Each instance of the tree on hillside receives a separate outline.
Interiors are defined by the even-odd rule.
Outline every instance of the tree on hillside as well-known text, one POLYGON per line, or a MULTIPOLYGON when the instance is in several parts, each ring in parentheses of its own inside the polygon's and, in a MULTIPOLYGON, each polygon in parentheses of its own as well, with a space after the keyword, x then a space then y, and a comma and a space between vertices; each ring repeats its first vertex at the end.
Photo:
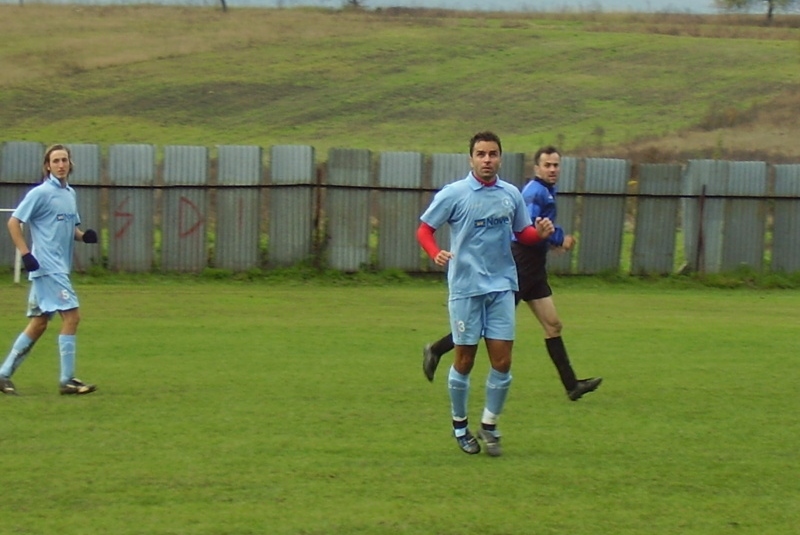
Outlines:
POLYGON ((800 5, 800 0, 715 0, 715 4, 718 8, 730 11, 747 10, 756 5, 765 4, 767 9, 766 17, 768 24, 772 22, 775 10, 786 10, 793 5, 800 5))

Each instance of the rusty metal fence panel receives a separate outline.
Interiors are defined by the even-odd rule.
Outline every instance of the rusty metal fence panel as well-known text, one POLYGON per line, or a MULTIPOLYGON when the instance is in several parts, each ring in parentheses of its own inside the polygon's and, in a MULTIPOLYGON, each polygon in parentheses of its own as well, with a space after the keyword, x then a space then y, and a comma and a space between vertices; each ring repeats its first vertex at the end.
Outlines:
POLYGON ((722 262, 722 241, 724 229, 724 199, 716 196, 724 195, 728 188, 728 172, 729 162, 710 160, 690 160, 685 171, 684 182, 684 194, 691 197, 685 197, 683 205, 683 222, 685 255, 688 265, 699 271, 719 272, 722 262))
POLYGON ((327 261, 331 268, 347 272, 356 272, 370 263, 370 215, 369 204, 370 192, 371 158, 370 151, 359 149, 330 149, 328 159, 327 187, 326 197, 327 261))
POLYGON ((314 220, 316 215, 314 194, 316 181, 315 160, 315 152, 313 147, 304 145, 280 145, 271 147, 270 166, 270 174, 271 180, 269 212, 269 239, 268 252, 269 264, 273 266, 289 266, 309 259, 313 252, 314 220))
POLYGON ((74 251, 74 258, 73 267, 75 271, 82 272, 94 265, 102 265, 103 241, 101 203, 101 191, 102 163, 100 146, 95 144, 68 144, 74 164, 74 168, 69 181, 76 191, 77 204, 83 230, 94 229, 98 234, 99 244, 76 244, 74 251))
POLYGON ((421 153, 411 152, 385 152, 380 154, 378 177, 378 185, 386 190, 381 190, 378 214, 378 233, 377 264, 380 269, 397 269, 409 271, 419 271, 422 258, 416 238, 416 229, 424 195, 420 192, 423 176, 423 157, 421 153))
POLYGON ((109 194, 109 232, 110 236, 109 251, 109 267, 114 270, 136 272, 149 271, 153 268, 154 252, 154 189, 156 173, 156 146, 143 144, 120 144, 111 146, 109 150, 109 181, 111 186, 109 194))
MULTIPOLYGON (((578 190, 578 180, 580 159, 569 157, 565 157, 560 159, 561 165, 561 171, 557 185, 557 202, 556 224, 562 228, 565 234, 576 236, 577 226, 577 218, 578 198, 576 194, 578 190)), ((547 269, 549 273, 568 274, 573 272, 574 249, 570 251, 549 252, 547 260, 547 269)))
POLYGON ((764 260, 766 224, 766 201, 762 198, 767 195, 767 165, 763 162, 730 162, 729 169, 728 189, 724 194, 729 197, 725 200, 725 214, 722 258, 720 267, 722 271, 732 271, 743 265, 759 271, 763 268, 764 260))
POLYGON ((218 161, 217 184, 221 187, 216 190, 216 218, 214 248, 214 265, 219 268, 239 271, 259 267, 259 250, 261 194, 259 188, 263 180, 262 148, 257 146, 218 146, 218 161))
POLYGON ((616 159, 586 158, 584 193, 588 194, 582 199, 582 207, 580 241, 578 248, 578 271, 582 274, 595 274, 606 271, 619 271, 620 265, 622 243, 625 221, 625 195, 630 172, 630 163, 626 160, 616 159))
POLYGON ((800 271, 800 164, 784 164, 775 166, 775 180, 774 193, 777 198, 774 203, 774 214, 771 267, 772 271, 789 273, 800 271), (785 199, 780 197, 793 197, 785 199))
POLYGON ((438 153, 432 155, 431 162, 431 185, 434 190, 438 191, 448 184, 464 178, 471 171, 469 159, 465 154, 457 153, 438 153))
MULTIPOLYGON (((11 142, 3 143, 2 154, 2 160, 0 160, 0 176, 5 183, 21 183, 31 185, 38 184, 43 176, 43 159, 46 148, 43 144, 36 142, 11 142)), ((22 199, 16 199, 17 202, 22 199)))
POLYGON ((682 170, 680 165, 666 164, 642 164, 639 169, 638 201, 636 211, 635 231, 632 253, 631 272, 637 275, 660 274, 669 274, 674 270, 676 245, 676 229, 678 228, 679 202, 682 186, 682 170))
MULTIPOLYGON (((383 269, 443 271, 422 255, 414 235, 421 214, 436 190, 467 175, 470 161, 464 154, 432 154, 429 161, 421 152, 386 152, 374 163, 368 150, 333 149, 328 156, 326 184, 320 183, 312 146, 272 146, 269 184, 264 185, 261 147, 219 147, 217 182, 209 184, 209 155, 205 147, 166 146, 164 150, 163 183, 159 182, 154 145, 111 145, 106 161, 98 144, 69 144, 75 165, 70 181, 76 190, 83 228, 100 231, 101 245, 76 247, 75 268, 79 272, 102 262, 106 253, 111 270, 150 271, 158 264, 165 270, 196 271, 210 265, 236 270, 267 266, 287 266, 319 257, 335 270, 354 271, 374 265, 383 269), (318 232, 327 231, 327 249, 315 250, 318 232), (214 260, 209 259, 209 242, 213 239, 214 260)), ((642 164, 635 204, 626 191, 631 169, 627 160, 562 158, 562 171, 558 186, 558 223, 567 234, 578 235, 578 246, 573 254, 551 254, 547 267, 553 273, 596 273, 619 269, 622 245, 629 224, 634 229, 631 268, 633 274, 669 273, 675 267, 675 234, 682 229, 684 253, 689 267, 710 273, 734 270, 743 265, 757 271, 800 272, 800 164, 769 166, 766 162, 689 161, 677 188, 679 166, 642 164), (635 215, 635 221, 626 220, 626 213, 635 215)), ((0 208, 12 208, 41 178, 41 161, 45 148, 41 143, 5 142, 0 151, 0 208)), ((501 175, 506 181, 523 186, 525 157, 523 153, 506 153, 501 175)), ((14 266, 15 250, 6 232, 0 232, 0 266, 14 266)), ((440 247, 450 249, 448 226, 435 233, 440 247)))
POLYGON ((166 146, 164 150, 163 179, 166 188, 162 197, 162 216, 161 233, 162 237, 161 258, 161 269, 168 271, 191 272, 201 272, 208 264, 207 237, 208 198, 208 148, 200 146, 166 146))
POLYGON ((502 164, 498 173, 501 179, 513 184, 521 190, 527 181, 525 169, 525 153, 503 153, 502 158, 502 164))

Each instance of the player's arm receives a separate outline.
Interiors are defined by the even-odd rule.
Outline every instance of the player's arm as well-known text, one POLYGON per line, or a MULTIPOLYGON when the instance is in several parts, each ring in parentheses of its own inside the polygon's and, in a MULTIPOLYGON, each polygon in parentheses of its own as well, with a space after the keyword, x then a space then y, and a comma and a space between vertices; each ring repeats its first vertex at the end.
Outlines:
POLYGON ((7 226, 11 239, 21 256, 21 259, 27 271, 30 272, 38 270, 40 266, 37 260, 31 252, 24 238, 22 227, 22 221, 14 216, 10 216, 7 226))
POLYGON ((434 237, 435 229, 422 221, 417 230, 417 239, 423 249, 436 264, 443 267, 453 255, 448 251, 439 249, 434 237))
MULTIPOLYGON (((539 218, 545 218, 547 200, 550 194, 547 190, 540 186, 532 195, 525 197, 526 207, 530 216, 532 221, 535 221, 539 218)), ((561 247, 564 239, 564 234, 562 228, 553 223, 553 230, 546 238, 551 247, 561 247)))
POLYGON ((542 193, 535 182, 530 186, 537 186, 533 188, 525 187, 522 193, 524 207, 534 224, 525 228, 520 232, 514 232, 517 242, 527 245, 534 245, 549 238, 554 233, 554 225, 550 219, 542 217, 541 212, 541 204, 538 198, 542 193))
POLYGON ((25 240, 22 228, 22 221, 14 216, 11 216, 8 221, 7 225, 10 236, 13 243, 22 256, 31 252, 25 240))
POLYGON ((564 235, 561 246, 562 250, 569 251, 574 247, 576 243, 576 239, 572 235, 566 234, 568 235, 564 235))
MULTIPOLYGON (((532 221, 536 221, 538 217, 546 217, 547 212, 546 207, 548 203, 549 192, 542 187, 535 191, 535 193, 525 198, 526 206, 532 221)), ((566 239, 565 234, 560 226, 554 224, 553 230, 547 238, 550 248, 562 248, 568 251, 572 244, 565 243, 566 239)))
POLYGON ((536 217, 533 225, 526 227, 521 232, 515 232, 515 236, 519 242, 525 245, 534 245, 548 238, 554 231, 554 226, 551 220, 547 218, 536 217))
POLYGON ((555 224, 553 233, 549 236, 548 241, 551 247, 556 248, 562 248, 566 244, 564 244, 566 237, 561 227, 555 224))

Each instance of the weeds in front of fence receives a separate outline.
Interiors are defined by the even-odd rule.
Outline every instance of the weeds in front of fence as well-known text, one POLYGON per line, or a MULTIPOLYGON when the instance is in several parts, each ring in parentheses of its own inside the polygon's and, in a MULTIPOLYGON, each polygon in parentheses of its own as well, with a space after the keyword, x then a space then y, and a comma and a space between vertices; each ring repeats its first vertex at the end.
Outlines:
MULTIPOLYGON (((219 281, 276 284, 311 284, 361 286, 406 284, 422 281, 446 285, 446 275, 442 272, 430 272, 408 273, 397 269, 381 270, 367 269, 352 273, 326 268, 317 267, 309 262, 290 267, 271 269, 254 268, 243 271, 237 271, 215 268, 206 268, 198 273, 161 272, 156 271, 139 273, 115 271, 99 266, 93 266, 83 273, 73 273, 73 279, 85 284, 125 283, 134 281, 143 282, 180 282, 219 281)), ((747 267, 742 267, 733 272, 713 273, 701 273, 690 271, 665 275, 633 275, 618 271, 608 271, 592 275, 550 275, 555 285, 577 286, 597 284, 622 287, 703 288, 771 290, 769 289, 800 289, 800 273, 765 272, 760 273, 747 267)), ((10 282, 13 277, 13 269, 1 268, 0 274, 10 282)))

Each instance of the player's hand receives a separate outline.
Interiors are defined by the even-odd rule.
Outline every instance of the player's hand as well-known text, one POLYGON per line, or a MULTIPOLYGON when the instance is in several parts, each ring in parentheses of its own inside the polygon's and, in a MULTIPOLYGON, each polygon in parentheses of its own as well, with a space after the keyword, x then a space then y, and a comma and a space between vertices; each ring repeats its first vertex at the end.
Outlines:
POLYGON ((98 236, 96 232, 92 229, 87 229, 82 236, 82 242, 89 244, 94 244, 98 242, 98 236))
POLYGON ((35 257, 29 252, 21 257, 23 263, 26 271, 31 272, 38 270, 40 267, 39 263, 35 257))
POLYGON ((562 245, 563 250, 568 251, 572 249, 575 245, 576 243, 576 239, 571 235, 566 235, 564 238, 562 245))
POLYGON ((554 233, 555 229, 553 223, 549 218, 545 218, 537 217, 534 223, 534 225, 538 234, 541 239, 545 239, 554 233))
POLYGON ((449 260, 453 258, 454 255, 450 252, 445 250, 441 250, 437 254, 435 258, 433 259, 436 265, 441 266, 445 266, 449 260))

